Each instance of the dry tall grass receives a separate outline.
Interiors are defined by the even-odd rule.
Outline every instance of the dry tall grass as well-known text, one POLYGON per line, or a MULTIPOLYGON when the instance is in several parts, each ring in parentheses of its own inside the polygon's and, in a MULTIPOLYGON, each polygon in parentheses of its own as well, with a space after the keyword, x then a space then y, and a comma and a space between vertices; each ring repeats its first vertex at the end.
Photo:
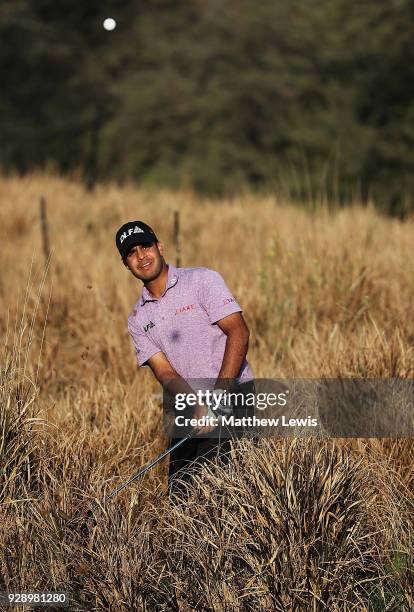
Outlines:
POLYGON ((221 272, 244 308, 251 331, 250 361, 256 377, 336 376, 412 378, 414 369, 412 301, 413 271, 410 254, 414 236, 413 223, 382 218, 369 207, 332 211, 321 205, 308 212, 273 198, 247 196, 225 201, 199 201, 192 193, 144 192, 132 186, 103 185, 92 196, 77 182, 42 175, 0 179, 1 226, 0 329, 4 341, 0 374, 0 543, 1 590, 63 588, 72 594, 72 609, 123 610, 408 610, 413 608, 413 551, 414 452, 411 440, 295 441, 261 441, 257 448, 245 442, 235 449, 231 469, 211 468, 198 476, 185 504, 169 505, 165 493, 165 465, 157 468, 99 512, 96 526, 71 519, 82 518, 92 498, 98 498, 165 448, 156 385, 148 372, 137 372, 125 319, 140 289, 121 264, 114 245, 114 232, 125 219, 141 218, 153 225, 165 243, 169 261, 175 261, 172 240, 173 209, 181 210, 183 266, 208 266, 221 272), (44 283, 39 211, 39 195, 47 197, 52 254, 44 283))

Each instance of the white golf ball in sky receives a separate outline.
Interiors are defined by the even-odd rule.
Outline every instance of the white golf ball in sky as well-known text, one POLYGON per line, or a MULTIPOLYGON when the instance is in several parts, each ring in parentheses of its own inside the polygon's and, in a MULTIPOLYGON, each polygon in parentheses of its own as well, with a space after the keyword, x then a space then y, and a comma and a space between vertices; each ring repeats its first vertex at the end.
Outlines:
POLYGON ((106 18, 103 22, 103 26, 105 30, 110 31, 114 30, 116 26, 116 21, 112 18, 106 18))

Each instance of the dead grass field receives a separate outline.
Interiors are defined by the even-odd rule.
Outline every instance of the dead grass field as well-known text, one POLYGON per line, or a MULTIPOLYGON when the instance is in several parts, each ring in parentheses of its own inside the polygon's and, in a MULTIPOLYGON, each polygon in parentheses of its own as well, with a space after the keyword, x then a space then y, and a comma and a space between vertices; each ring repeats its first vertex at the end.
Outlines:
POLYGON ((318 202, 308 211, 273 197, 244 196, 223 201, 199 200, 192 192, 142 192, 134 186, 101 185, 92 195, 77 181, 36 174, 23 178, 0 178, 1 227, 0 324, 2 358, 0 368, 0 590, 67 590, 74 610, 213 610, 218 612, 268 610, 413 610, 414 450, 412 440, 262 440, 257 448, 246 441, 235 447, 232 470, 214 469, 200 475, 184 505, 170 507, 165 492, 165 465, 157 468, 101 511, 95 528, 72 520, 86 513, 91 498, 99 498, 165 448, 157 386, 148 372, 138 371, 125 320, 141 288, 122 265, 114 244, 114 233, 123 221, 140 217, 154 227, 166 246, 167 261, 176 262, 172 236, 173 210, 180 210, 182 266, 207 266, 221 273, 241 304, 252 334, 249 357, 255 377, 311 377, 414 378, 413 266, 411 256, 414 234, 413 220, 400 221, 383 218, 370 207, 329 208, 318 202), (52 257, 45 272, 39 217, 39 196, 46 197, 52 257))

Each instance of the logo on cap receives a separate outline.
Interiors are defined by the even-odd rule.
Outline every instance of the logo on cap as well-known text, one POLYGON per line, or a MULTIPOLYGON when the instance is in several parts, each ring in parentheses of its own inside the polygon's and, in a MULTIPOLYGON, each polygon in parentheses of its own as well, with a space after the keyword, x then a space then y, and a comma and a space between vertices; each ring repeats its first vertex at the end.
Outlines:
POLYGON ((115 238, 116 245, 123 259, 125 259, 131 247, 140 244, 152 244, 159 241, 158 240, 153 230, 148 225, 141 221, 130 221, 121 226, 117 232, 115 238))
POLYGON ((130 235, 140 233, 145 233, 144 230, 137 226, 133 227, 135 228, 129 228, 128 232, 124 232, 120 237, 120 244, 122 244, 125 239, 130 235))

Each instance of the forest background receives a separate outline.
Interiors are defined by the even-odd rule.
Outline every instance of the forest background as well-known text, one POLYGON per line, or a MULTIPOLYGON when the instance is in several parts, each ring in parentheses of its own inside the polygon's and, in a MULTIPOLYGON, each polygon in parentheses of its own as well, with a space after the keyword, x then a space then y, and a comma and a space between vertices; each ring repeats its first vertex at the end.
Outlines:
POLYGON ((41 0, 3 0, 0 9, 0 71, 3 79, 0 103, 0 166, 7 172, 26 172, 40 167, 80 173, 90 188, 99 180, 136 180, 140 185, 193 189, 202 194, 226 195, 244 190, 275 191, 292 200, 309 202, 322 195, 341 204, 372 199, 383 211, 402 217, 413 208, 414 162, 414 4, 409 0, 390 0, 384 4, 371 0, 263 0, 260 4, 246 0, 123 0, 92 0, 84 2, 41 0), (117 28, 110 33, 102 28, 103 19, 110 16, 117 20, 117 28))

